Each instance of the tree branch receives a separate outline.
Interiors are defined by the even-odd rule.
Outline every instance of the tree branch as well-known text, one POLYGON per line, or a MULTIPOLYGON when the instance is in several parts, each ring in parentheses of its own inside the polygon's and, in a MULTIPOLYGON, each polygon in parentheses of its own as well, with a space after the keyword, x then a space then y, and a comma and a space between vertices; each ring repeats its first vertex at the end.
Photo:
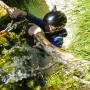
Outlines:
POLYGON ((16 9, 10 7, 7 5, 1 0, 0 1, 0 6, 4 8, 7 12, 14 13, 12 12, 16 9))
MULTIPOLYGON (((55 62, 64 63, 62 64, 67 65, 67 67, 71 69, 74 68, 78 67, 78 69, 82 68, 80 67, 87 64, 90 64, 90 61, 82 60, 79 59, 75 57, 75 56, 68 52, 57 47, 53 45, 47 40, 43 34, 39 33, 40 34, 36 35, 37 40, 40 42, 44 50, 53 57, 55 62)), ((90 84, 90 81, 87 81, 76 76, 72 74, 67 70, 63 69, 66 74, 67 74, 77 81, 78 81, 85 84, 90 84)))
POLYGON ((75 57, 75 56, 68 52, 64 50, 62 50, 62 49, 55 46, 50 43, 45 37, 42 33, 40 33, 34 37, 36 37, 36 38, 41 44, 44 50, 54 58, 56 62, 60 62, 67 65, 71 67, 71 66, 76 65, 74 66, 79 65, 80 65, 85 63, 90 64, 90 61, 82 60, 79 59, 75 57))

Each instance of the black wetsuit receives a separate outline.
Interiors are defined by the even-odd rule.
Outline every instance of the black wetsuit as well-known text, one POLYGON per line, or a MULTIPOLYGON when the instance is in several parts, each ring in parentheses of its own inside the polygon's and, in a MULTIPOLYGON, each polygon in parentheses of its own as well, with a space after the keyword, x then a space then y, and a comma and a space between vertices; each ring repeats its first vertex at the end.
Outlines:
MULTIPOLYGON (((47 23, 46 23, 41 19, 35 16, 30 13, 28 13, 26 17, 30 22, 37 25, 45 32, 47 31, 49 27, 47 23)), ((60 35, 62 37, 66 37, 67 36, 67 32, 66 29, 62 29, 64 30, 59 30, 53 33, 45 33, 46 38, 50 41, 51 41, 53 35, 60 35)), ((27 43, 31 46, 35 45, 36 41, 35 43, 35 39, 34 36, 30 37, 27 32, 27 31, 26 29, 26 34, 20 37, 23 38, 23 37, 26 38, 27 43)), ((20 25, 14 30, 12 31, 18 34, 20 33, 22 29, 21 29, 23 25, 24 24, 20 25)), ((12 42, 10 41, 12 40, 8 38, 8 42, 9 40, 11 44, 12 42)), ((18 21, 18 18, 17 19, 18 21)))
MULTIPOLYGON (((43 31, 45 32, 47 30, 48 26, 49 25, 42 20, 43 19, 38 18, 33 15, 29 13, 28 12, 27 19, 29 20, 33 23, 37 25, 42 28, 43 31)), ((45 33, 45 35, 48 39, 54 35, 60 35, 62 37, 66 37, 67 36, 67 32, 66 29, 62 29, 64 30, 60 30, 53 33, 45 33)))

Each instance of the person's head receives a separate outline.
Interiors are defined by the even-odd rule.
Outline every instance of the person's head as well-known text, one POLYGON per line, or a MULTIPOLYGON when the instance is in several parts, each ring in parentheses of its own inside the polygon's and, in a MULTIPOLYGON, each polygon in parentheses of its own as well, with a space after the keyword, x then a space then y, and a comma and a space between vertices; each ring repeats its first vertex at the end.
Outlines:
POLYGON ((53 32, 58 30, 62 30, 65 26, 67 22, 67 18, 65 14, 63 12, 59 11, 53 11, 49 12, 44 16, 43 21, 47 23, 49 26, 50 32, 53 32))

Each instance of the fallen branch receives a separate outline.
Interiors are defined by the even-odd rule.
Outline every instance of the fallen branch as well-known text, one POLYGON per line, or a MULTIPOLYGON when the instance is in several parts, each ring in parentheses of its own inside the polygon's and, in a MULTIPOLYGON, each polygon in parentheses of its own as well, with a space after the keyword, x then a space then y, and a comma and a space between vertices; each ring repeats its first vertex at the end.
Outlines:
POLYGON ((37 40, 40 42, 44 50, 54 58, 56 62, 60 62, 67 65, 71 67, 71 66, 76 65, 74 66, 78 65, 81 65, 85 63, 86 64, 90 64, 90 61, 82 60, 79 59, 75 57, 75 56, 68 52, 64 50, 53 45, 47 40, 43 34, 39 33, 40 34, 36 35, 37 40))
MULTIPOLYGON (((89 64, 90 64, 90 61, 82 60, 79 59, 74 57, 71 53, 68 52, 57 47, 53 45, 45 38, 44 39, 44 34, 43 36, 40 32, 37 36, 36 34, 36 37, 41 44, 44 50, 53 57, 55 62, 64 63, 62 64, 67 65, 67 67, 71 69, 74 68, 79 68, 84 65, 89 64)), ((70 76, 77 81, 78 81, 84 84, 88 84, 86 85, 90 84, 90 81, 85 80, 78 77, 72 74, 67 70, 64 69, 64 72, 68 75, 70 76)))
POLYGON ((67 70, 63 69, 64 72, 71 77, 77 81, 79 81, 81 83, 85 84, 90 85, 90 81, 85 80, 78 77, 72 74, 67 70))
POLYGON ((7 5, 1 0, 0 1, 0 6, 5 9, 8 13, 14 13, 12 12, 16 9, 10 7, 7 5))

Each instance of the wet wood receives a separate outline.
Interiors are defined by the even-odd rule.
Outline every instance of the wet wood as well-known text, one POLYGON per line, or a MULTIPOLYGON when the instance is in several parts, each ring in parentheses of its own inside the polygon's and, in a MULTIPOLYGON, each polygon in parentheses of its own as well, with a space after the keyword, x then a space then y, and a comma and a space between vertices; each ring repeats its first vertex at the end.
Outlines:
POLYGON ((7 5, 1 0, 0 1, 0 6, 4 8, 7 12, 12 13, 13 13, 14 9, 15 8, 12 8, 7 5))
POLYGON ((45 37, 42 33, 38 33, 40 34, 36 35, 36 37, 43 47, 44 50, 48 53, 54 58, 56 62, 60 62, 69 66, 71 66, 76 65, 74 66, 79 65, 87 63, 90 64, 90 61, 83 60, 79 59, 76 57, 71 53, 69 53, 69 52, 55 46, 50 43, 45 37))
MULTIPOLYGON (((90 61, 82 60, 79 59, 75 57, 75 56, 68 52, 64 50, 62 50, 62 49, 55 46, 50 43, 45 37, 42 33, 40 33, 35 36, 37 39, 41 44, 43 48, 47 53, 53 57, 55 62, 62 63, 66 65, 67 67, 67 68, 71 69, 78 68, 79 71, 81 67, 83 70, 82 66, 85 65, 90 64, 90 61)), ((80 78, 76 76, 71 73, 70 72, 68 69, 63 69, 64 72, 71 77, 77 81, 81 82, 81 83, 89 85, 90 83, 90 81, 85 80, 80 78)))

